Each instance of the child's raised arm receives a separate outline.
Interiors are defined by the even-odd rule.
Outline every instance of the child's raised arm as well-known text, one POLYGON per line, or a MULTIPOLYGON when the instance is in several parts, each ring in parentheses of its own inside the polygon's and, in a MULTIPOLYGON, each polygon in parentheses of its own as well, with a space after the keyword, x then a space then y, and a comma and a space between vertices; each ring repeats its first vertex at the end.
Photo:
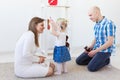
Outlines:
POLYGON ((58 27, 59 27, 57 23, 55 23, 52 19, 48 19, 50 20, 50 25, 52 28, 51 27, 52 31, 52 34, 56 36, 59 36, 58 30, 59 31, 58 27))

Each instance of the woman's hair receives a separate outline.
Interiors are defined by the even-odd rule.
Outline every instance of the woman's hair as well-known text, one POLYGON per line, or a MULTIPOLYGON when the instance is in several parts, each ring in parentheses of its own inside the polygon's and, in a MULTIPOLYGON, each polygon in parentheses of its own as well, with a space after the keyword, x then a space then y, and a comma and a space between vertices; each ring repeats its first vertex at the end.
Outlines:
POLYGON ((59 18, 58 17, 57 22, 62 30, 66 29, 67 25, 67 20, 64 18, 59 18))
POLYGON ((34 33, 35 37, 35 44, 38 48, 39 46, 39 44, 38 33, 36 29, 37 24, 43 22, 44 20, 44 19, 37 17, 33 17, 29 23, 29 27, 28 30, 32 31, 34 33))

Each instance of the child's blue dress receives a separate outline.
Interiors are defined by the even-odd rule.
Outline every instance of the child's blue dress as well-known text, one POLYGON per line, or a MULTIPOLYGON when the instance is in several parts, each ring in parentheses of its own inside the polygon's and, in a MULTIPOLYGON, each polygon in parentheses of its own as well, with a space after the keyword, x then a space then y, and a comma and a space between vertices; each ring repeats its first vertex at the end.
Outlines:
POLYGON ((53 58, 55 62, 61 63, 71 60, 70 54, 67 47, 65 46, 61 46, 59 47, 55 46, 54 50, 54 54, 53 58))
POLYGON ((64 32, 60 33, 59 37, 57 37, 56 42, 55 46, 56 45, 54 49, 53 58, 54 61, 58 63, 62 63, 68 61, 72 60, 71 59, 71 57, 68 49, 65 45, 66 41, 66 35, 64 32))

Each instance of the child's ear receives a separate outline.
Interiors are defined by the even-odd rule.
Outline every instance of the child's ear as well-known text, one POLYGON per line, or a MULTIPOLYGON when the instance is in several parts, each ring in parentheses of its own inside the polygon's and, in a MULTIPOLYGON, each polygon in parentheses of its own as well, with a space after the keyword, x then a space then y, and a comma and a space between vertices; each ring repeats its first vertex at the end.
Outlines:
POLYGON ((63 26, 59 26, 61 27, 62 30, 63 28, 63 26))

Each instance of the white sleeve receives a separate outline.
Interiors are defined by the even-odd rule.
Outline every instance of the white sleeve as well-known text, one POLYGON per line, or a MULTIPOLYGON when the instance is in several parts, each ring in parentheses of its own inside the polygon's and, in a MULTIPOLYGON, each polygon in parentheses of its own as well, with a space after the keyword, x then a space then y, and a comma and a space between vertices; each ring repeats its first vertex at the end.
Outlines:
POLYGON ((38 62, 39 61, 39 57, 34 55, 36 54, 32 52, 34 51, 33 50, 35 45, 34 39, 34 35, 32 34, 28 34, 26 37, 26 39, 23 46, 23 57, 24 57, 30 61, 33 62, 38 62))
POLYGON ((36 55, 39 56, 47 57, 47 55, 45 51, 40 48, 38 48, 36 52, 36 55))

